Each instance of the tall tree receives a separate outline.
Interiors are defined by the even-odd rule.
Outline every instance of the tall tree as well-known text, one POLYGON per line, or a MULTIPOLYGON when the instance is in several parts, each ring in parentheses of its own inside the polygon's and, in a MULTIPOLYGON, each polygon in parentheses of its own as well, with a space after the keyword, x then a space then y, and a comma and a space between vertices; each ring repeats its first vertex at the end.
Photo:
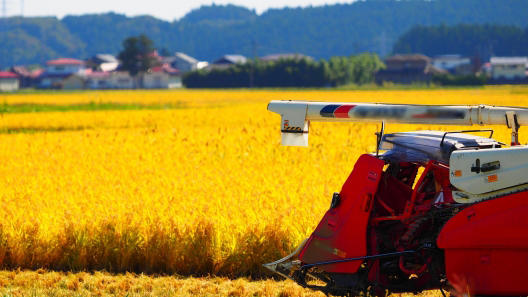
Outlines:
POLYGON ((154 44, 147 36, 143 34, 137 37, 133 36, 128 38, 123 41, 123 50, 119 53, 118 58, 121 60, 123 69, 128 71, 132 76, 136 76, 140 72, 144 72, 156 65, 157 62, 154 44))

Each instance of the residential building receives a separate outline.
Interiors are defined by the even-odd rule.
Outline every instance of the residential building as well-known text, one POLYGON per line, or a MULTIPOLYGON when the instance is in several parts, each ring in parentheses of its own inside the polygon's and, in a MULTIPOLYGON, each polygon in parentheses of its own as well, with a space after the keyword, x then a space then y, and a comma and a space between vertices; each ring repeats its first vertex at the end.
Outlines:
POLYGON ((112 75, 112 73, 108 72, 93 72, 86 75, 85 78, 86 81, 85 86, 86 89, 112 89, 113 87, 110 79, 112 75))
POLYGON ((239 64, 243 64, 247 62, 247 58, 241 55, 224 55, 224 56, 218 59, 211 64, 217 65, 228 64, 228 65, 239 64))
POLYGON ((62 59, 51 60, 46 63, 46 67, 45 72, 49 74, 71 74, 83 72, 86 68, 85 66, 85 62, 80 60, 68 58, 60 58, 62 59))
POLYGON ((128 72, 89 72, 81 74, 73 74, 64 79, 60 84, 60 88, 67 89, 96 89, 100 90, 109 89, 133 89, 135 86, 134 79, 130 76, 128 72))
POLYGON ((19 79, 17 75, 15 73, 11 72, 1 72, 0 70, 0 92, 8 92, 17 91, 19 88, 19 79))
POLYGON ((463 57, 460 55, 441 55, 433 58, 432 65, 437 68, 447 71, 452 74, 461 75, 468 75, 473 73, 473 67, 471 59, 468 57, 463 57))
POLYGON ((39 68, 31 70, 26 67, 22 66, 14 66, 12 67, 11 67, 10 71, 18 75, 20 83, 20 88, 30 88, 35 87, 38 85, 40 76, 43 74, 44 70, 45 69, 39 68))
POLYGON ((493 80, 512 81, 519 80, 523 80, 527 78, 528 57, 492 57, 490 61, 491 69, 491 76, 493 80))
POLYGON ((200 62, 196 59, 184 53, 180 52, 176 52, 173 56, 164 58, 164 62, 170 64, 170 66, 174 68, 179 70, 182 74, 183 73, 199 69, 198 67, 200 62))
POLYGON ((381 84, 384 82, 389 82, 401 84, 422 83, 428 83, 431 81, 433 74, 438 74, 447 73, 447 71, 434 67, 431 62, 432 60, 427 56, 419 54, 411 54, 407 55, 396 55, 385 59, 386 69, 379 71, 375 76, 376 83, 381 84))
POLYGON ((205 61, 199 61, 197 65, 197 68, 198 70, 206 68, 209 66, 209 62, 205 61))
POLYGON ((133 89, 135 86, 134 82, 134 78, 127 72, 123 72, 119 71, 120 72, 112 72, 110 78, 110 84, 112 87, 112 89, 133 89))
POLYGON ((85 89, 86 82, 86 78, 84 75, 76 74, 72 74, 62 80, 61 82, 57 83, 56 88, 58 88, 66 90, 76 90, 85 89))
POLYGON ((62 88, 62 81, 73 74, 84 74, 86 71, 85 63, 80 60, 68 58, 63 58, 59 59, 53 60, 47 62, 45 72, 41 75, 40 79, 39 88, 62 88))
POLYGON ((216 60, 207 67, 210 69, 224 69, 236 64, 243 64, 247 62, 247 58, 241 55, 226 55, 216 60))
POLYGON ((181 76, 180 72, 176 69, 167 64, 163 64, 162 66, 153 67, 151 70, 141 75, 142 81, 142 87, 146 89, 163 89, 178 88, 182 87, 181 76))

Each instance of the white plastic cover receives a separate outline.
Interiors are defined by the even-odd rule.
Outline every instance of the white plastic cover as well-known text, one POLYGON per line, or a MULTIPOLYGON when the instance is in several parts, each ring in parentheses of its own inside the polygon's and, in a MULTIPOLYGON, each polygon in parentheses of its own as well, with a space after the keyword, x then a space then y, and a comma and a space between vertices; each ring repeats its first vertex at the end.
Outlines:
POLYGON ((452 185, 465 192, 473 194, 481 194, 495 191, 519 185, 528 183, 528 146, 513 146, 515 147, 472 150, 461 150, 455 151, 451 154, 450 163, 450 180, 452 185))

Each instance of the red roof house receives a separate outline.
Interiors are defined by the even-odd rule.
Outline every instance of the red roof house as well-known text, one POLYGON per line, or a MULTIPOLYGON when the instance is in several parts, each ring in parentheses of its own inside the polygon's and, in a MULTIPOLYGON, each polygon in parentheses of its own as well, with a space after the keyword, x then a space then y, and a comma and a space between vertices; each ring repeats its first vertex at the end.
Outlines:
POLYGON ((14 73, 10 72, 4 72, 0 71, 0 78, 18 78, 18 75, 14 73))
POLYGON ((50 66, 55 65, 84 65, 84 61, 71 58, 61 58, 59 59, 51 60, 46 63, 46 65, 50 66))

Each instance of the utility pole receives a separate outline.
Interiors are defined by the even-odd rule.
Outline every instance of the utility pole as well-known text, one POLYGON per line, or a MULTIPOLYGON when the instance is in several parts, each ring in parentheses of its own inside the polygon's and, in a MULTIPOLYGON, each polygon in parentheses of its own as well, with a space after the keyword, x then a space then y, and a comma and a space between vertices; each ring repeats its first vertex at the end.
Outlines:
POLYGON ((255 67, 257 62, 257 44, 255 40, 253 38, 251 41, 253 60, 251 63, 250 76, 250 88, 253 88, 255 83, 254 78, 255 67))
POLYGON ((7 17, 7 5, 6 1, 8 0, 2 0, 2 17, 5 18, 7 17))
POLYGON ((380 57, 384 57, 388 52, 388 45, 389 39, 388 39, 385 31, 383 31, 380 37, 376 38, 379 42, 379 49, 380 57))

